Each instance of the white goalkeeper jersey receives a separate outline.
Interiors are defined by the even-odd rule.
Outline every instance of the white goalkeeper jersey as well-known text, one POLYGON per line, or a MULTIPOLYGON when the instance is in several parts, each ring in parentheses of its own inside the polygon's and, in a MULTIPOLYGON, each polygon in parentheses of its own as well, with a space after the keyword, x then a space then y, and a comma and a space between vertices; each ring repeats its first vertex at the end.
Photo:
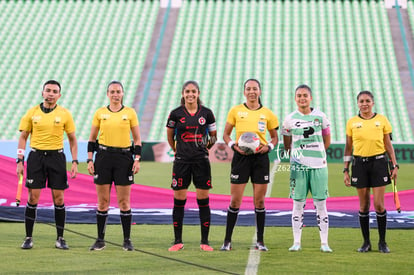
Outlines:
POLYGON ((307 115, 302 114, 297 110, 289 114, 285 119, 282 126, 282 135, 291 136, 292 140, 290 151, 290 160, 291 164, 300 164, 312 168, 322 168, 327 166, 326 155, 323 139, 323 130, 330 128, 330 122, 324 113, 316 109, 312 109, 311 113, 307 115))

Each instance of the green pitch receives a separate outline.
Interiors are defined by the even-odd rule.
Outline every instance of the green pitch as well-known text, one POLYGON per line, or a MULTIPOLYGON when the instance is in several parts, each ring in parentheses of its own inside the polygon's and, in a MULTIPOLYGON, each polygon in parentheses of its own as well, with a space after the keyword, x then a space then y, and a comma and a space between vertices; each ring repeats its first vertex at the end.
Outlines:
MULTIPOLYGON (((234 231, 233 250, 229 252, 219 251, 224 235, 224 226, 212 226, 211 231, 210 243, 216 250, 212 252, 199 251, 199 226, 184 226, 184 250, 177 252, 167 252, 173 238, 172 225, 136 225, 132 227, 132 239, 136 250, 129 252, 122 251, 122 234, 120 225, 108 225, 106 239, 110 242, 103 251, 88 251, 89 246, 95 241, 96 225, 68 224, 65 236, 70 249, 66 251, 54 249, 55 231, 53 225, 36 223, 34 233, 34 248, 30 250, 23 250, 19 247, 23 241, 24 233, 24 223, 0 223, 0 273, 7 274, 171 274, 244 274, 249 256, 249 249, 252 245, 252 238, 255 233, 255 227, 237 226, 234 231)), ((388 230, 387 235, 388 243, 391 250, 391 254, 381 254, 377 252, 376 244, 378 240, 376 230, 372 230, 373 252, 362 254, 354 251, 362 244, 359 229, 330 228, 330 246, 335 251, 329 255, 319 252, 319 234, 316 227, 306 227, 303 232, 302 251, 293 253, 287 251, 292 241, 291 227, 266 227, 265 238, 269 252, 261 252, 257 274, 305 274, 312 273, 325 274, 411 274, 414 267, 412 241, 412 230, 388 230)))
MULTIPOLYGON (((106 232, 107 247, 102 251, 88 251, 89 246, 94 242, 96 234, 96 224, 67 224, 65 235, 70 251, 61 251, 54 248, 55 230, 54 225, 36 223, 34 230, 34 249, 23 251, 20 247, 24 237, 24 223, 0 223, 0 274, 20 274, 24 273, 41 274, 245 274, 255 229, 253 226, 236 226, 233 239, 233 250, 229 252, 219 251, 225 232, 225 226, 211 226, 210 243, 216 250, 212 252, 203 252, 199 250, 200 227, 185 225, 183 233, 185 246, 184 250, 177 252, 167 252, 173 238, 173 225, 133 225, 131 237, 136 250, 131 252, 122 251, 122 233, 120 225, 108 225, 106 232)), ((359 229, 349 228, 331 228, 329 234, 330 246, 335 251, 331 254, 324 254, 319 251, 319 233, 317 227, 304 227, 301 252, 293 253, 286 251, 292 243, 291 227, 266 227, 265 236, 266 244, 270 251, 260 253, 257 274, 305 274, 309 273, 354 274, 364 273, 369 274, 410 274, 414 268, 412 240, 413 230, 387 230, 387 238, 391 253, 387 255, 377 252, 378 233, 375 229, 371 229, 373 252, 362 254, 355 252, 362 242, 359 229)), ((171 164, 143 162, 140 173, 135 177, 136 183, 159 187, 169 188, 171 173, 171 164)), ((342 178, 342 164, 329 164, 329 184, 331 196, 355 196, 355 190, 344 186, 342 178)), ((229 194, 229 163, 212 164, 213 184, 212 194, 229 194)), ((275 179, 272 188, 272 197, 287 197, 289 173, 281 168, 275 172, 275 179)), ((401 165, 398 182, 399 190, 409 189, 413 187, 411 176, 414 164, 401 165)), ((87 173, 85 163, 79 166, 81 173, 87 173)), ((251 188, 246 188, 246 195, 251 195, 251 188)))

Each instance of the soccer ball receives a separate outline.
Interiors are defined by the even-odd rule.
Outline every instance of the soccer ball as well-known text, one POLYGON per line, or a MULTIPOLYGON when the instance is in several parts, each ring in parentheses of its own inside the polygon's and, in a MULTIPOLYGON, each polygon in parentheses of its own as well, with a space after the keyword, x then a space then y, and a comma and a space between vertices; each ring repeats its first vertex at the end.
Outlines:
POLYGON ((260 140, 259 136, 255 133, 251 132, 245 132, 239 137, 238 142, 238 147, 244 152, 249 155, 255 153, 259 148, 260 144, 260 140))

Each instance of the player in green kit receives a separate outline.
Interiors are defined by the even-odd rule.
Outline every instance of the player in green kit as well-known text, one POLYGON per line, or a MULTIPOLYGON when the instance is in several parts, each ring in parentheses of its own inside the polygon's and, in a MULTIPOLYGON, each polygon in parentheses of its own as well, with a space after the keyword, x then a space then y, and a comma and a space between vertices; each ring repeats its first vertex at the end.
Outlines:
POLYGON ((330 144, 330 123, 325 114, 319 110, 309 107, 312 100, 312 92, 309 86, 305 85, 299 85, 295 91, 295 99, 298 109, 287 116, 284 121, 282 131, 284 142, 284 149, 290 153, 291 172, 290 179, 290 196, 293 200, 292 221, 292 225, 294 240, 294 245, 288 249, 293 252, 301 250, 301 238, 303 222, 304 209, 306 202, 306 198, 310 190, 317 213, 317 218, 320 234, 322 252, 333 252, 328 243, 328 232, 329 226, 328 215, 326 205, 326 200, 328 196, 328 173, 326 157, 326 150, 330 144))

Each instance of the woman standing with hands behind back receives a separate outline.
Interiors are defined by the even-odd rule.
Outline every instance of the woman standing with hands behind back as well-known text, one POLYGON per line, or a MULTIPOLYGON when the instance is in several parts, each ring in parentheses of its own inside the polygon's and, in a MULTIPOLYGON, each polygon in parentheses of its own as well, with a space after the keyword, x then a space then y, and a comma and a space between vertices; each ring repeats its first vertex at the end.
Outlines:
POLYGON ((96 212, 98 237, 96 241, 90 248, 90 250, 101 250, 105 248, 105 243, 104 238, 110 200, 110 193, 113 181, 116 189, 124 240, 123 245, 123 249, 127 251, 134 250, 130 237, 132 215, 130 205, 130 198, 131 186, 134 182, 134 174, 138 173, 140 167, 141 143, 138 118, 134 109, 124 106, 123 103, 124 90, 122 84, 117 81, 111 81, 107 87, 107 96, 110 102, 108 106, 100 108, 94 114, 88 145, 88 157, 87 162, 89 174, 94 175, 94 181, 96 188, 98 199, 98 207, 96 212), (92 157, 95 150, 96 140, 99 132, 99 144, 94 164, 92 157), (133 138, 134 150, 132 150, 130 136, 131 132, 133 138))
POLYGON ((370 199, 370 192, 372 187, 374 198, 374 206, 376 213, 379 236, 379 242, 378 244, 379 252, 385 253, 389 253, 390 251, 385 240, 386 232, 387 214, 384 204, 384 195, 386 186, 391 182, 389 173, 386 152, 392 162, 393 168, 392 170, 391 179, 396 179, 399 168, 391 141, 391 136, 392 128, 387 118, 372 111, 374 104, 374 97, 370 91, 361 91, 357 97, 357 103, 360 111, 358 115, 348 120, 346 127, 346 142, 344 156, 344 182, 346 186, 352 186, 356 187, 360 203, 359 216, 360 225, 364 242, 357 252, 367 252, 371 250, 369 219, 370 199), (349 166, 352 160, 352 178, 349 174, 349 166))

